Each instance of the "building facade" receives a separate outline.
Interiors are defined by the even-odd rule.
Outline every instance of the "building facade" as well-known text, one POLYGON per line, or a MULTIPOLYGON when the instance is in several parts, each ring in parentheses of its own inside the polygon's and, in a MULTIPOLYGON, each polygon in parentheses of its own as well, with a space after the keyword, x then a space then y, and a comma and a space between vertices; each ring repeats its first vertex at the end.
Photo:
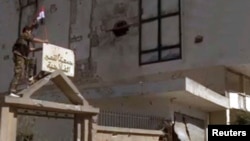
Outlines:
MULTIPOLYGON (((199 0, 90 0, 46 0, 15 1, 1 0, 0 5, 0 29, 1 33, 0 44, 1 69, 0 92, 7 92, 13 73, 13 66, 11 48, 19 32, 24 25, 29 23, 42 5, 46 8, 45 25, 41 25, 34 33, 37 37, 46 38, 53 44, 74 50, 76 58, 75 76, 72 80, 82 92, 84 97, 103 111, 98 120, 103 126, 125 128, 142 128, 160 130, 158 118, 170 121, 177 138, 181 140, 188 138, 192 140, 205 140, 207 124, 234 124, 238 114, 250 111, 250 88, 250 77, 249 38, 250 31, 248 12, 250 1, 220 0, 205 1, 199 0), (115 120, 119 115, 128 120, 123 121, 115 120), (131 120, 124 115, 132 115, 131 120), (156 117, 157 121, 152 120, 151 116, 156 117), (143 123, 142 117, 147 117, 143 123), (198 131, 200 136, 194 136, 198 131), (144 125, 150 121, 151 125, 144 125)), ((59 99, 65 102, 63 97, 55 94, 59 92, 53 86, 49 85, 39 92, 41 98, 49 100, 59 99)), ((41 69, 41 53, 36 53, 38 70, 41 69)), ((70 128, 68 121, 61 120, 62 125, 70 128)), ((70 132, 69 128, 65 128, 57 133, 70 132)), ((39 126, 38 130, 42 132, 47 130, 39 126)), ((53 121, 42 121, 38 124, 45 122, 56 123, 53 121)), ((50 137, 54 139, 59 136, 54 135, 50 137)))

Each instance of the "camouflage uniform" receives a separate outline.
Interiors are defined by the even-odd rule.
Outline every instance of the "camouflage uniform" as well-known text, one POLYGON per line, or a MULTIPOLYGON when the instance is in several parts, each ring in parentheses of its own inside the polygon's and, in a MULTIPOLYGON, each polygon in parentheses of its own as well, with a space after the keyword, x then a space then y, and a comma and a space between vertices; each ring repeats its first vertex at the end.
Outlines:
POLYGON ((10 92, 15 93, 16 93, 17 87, 22 77, 24 76, 26 67, 27 66, 26 63, 27 63, 26 61, 30 50, 29 47, 29 42, 33 40, 33 36, 30 34, 26 32, 25 32, 20 35, 20 36, 17 40, 13 47, 12 51, 13 53, 14 68, 14 76, 10 85, 10 92))

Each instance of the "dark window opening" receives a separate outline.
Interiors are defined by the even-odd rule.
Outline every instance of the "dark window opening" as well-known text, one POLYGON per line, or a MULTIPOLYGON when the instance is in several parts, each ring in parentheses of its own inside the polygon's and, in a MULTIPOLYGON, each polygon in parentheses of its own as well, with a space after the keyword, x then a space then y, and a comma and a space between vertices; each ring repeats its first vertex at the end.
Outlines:
POLYGON ((181 51, 181 5, 180 0, 140 0, 139 7, 139 13, 140 17, 139 24, 139 64, 141 65, 166 61, 181 59, 182 56, 181 51))

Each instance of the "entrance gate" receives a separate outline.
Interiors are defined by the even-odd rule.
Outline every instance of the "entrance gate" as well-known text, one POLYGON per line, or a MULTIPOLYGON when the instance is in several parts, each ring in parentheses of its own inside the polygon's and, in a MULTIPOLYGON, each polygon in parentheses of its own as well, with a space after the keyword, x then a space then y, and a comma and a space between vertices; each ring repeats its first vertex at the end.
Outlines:
MULTIPOLYGON (((20 114, 20 109, 27 109, 41 111, 45 111, 45 113, 52 112, 56 112, 68 114, 74 114, 74 141, 92 141, 92 135, 94 131, 92 127, 93 121, 93 117, 99 113, 99 109, 94 107, 89 104, 69 78, 68 78, 62 71, 58 70, 40 80, 33 85, 28 88, 23 90, 19 93, 24 95, 20 98, 15 98, 8 96, 1 96, 1 102, 0 109, 1 107, 0 118, 0 141, 16 141, 17 119, 17 115, 20 114), (31 97, 35 92, 45 85, 51 80, 62 92, 68 99, 72 104, 67 104, 55 102, 33 99, 31 97)), ((36 116, 36 111, 32 113, 36 116)))

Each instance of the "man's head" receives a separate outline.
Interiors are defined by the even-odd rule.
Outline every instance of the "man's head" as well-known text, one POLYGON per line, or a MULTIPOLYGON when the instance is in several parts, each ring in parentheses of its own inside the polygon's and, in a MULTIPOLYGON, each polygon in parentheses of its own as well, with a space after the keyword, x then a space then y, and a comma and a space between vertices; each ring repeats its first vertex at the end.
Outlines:
POLYGON ((32 31, 32 27, 31 26, 27 26, 27 25, 23 28, 22 32, 24 33, 25 32, 31 32, 32 31))

